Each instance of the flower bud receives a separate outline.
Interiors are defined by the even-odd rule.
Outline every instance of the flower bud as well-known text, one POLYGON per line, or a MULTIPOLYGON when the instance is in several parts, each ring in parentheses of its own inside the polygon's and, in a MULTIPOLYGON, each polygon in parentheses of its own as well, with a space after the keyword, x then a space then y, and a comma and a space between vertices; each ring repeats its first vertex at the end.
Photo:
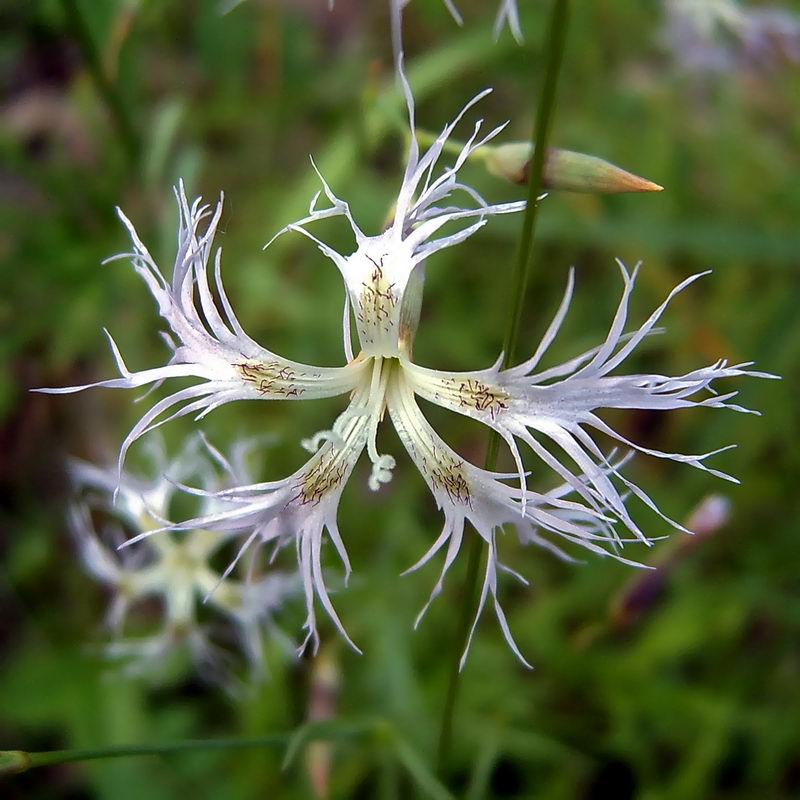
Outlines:
POLYGON ((27 771, 32 765, 32 760, 28 752, 17 750, 8 750, 6 751, 0 751, 0 776, 5 775, 18 774, 27 771))
MULTIPOLYGON (((600 158, 576 152, 551 148, 548 152, 544 168, 544 187, 549 189, 584 193, 609 194, 661 191, 663 187, 624 170, 600 158)), ((509 143, 501 145, 482 148, 483 159, 489 172, 517 184, 523 185, 527 183, 533 149, 529 143, 509 143)))

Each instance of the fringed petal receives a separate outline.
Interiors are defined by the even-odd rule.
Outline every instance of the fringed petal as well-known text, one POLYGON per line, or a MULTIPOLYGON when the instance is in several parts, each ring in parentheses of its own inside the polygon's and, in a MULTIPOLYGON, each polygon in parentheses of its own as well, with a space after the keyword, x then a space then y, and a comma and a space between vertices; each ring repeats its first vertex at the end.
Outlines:
POLYGON ((514 651, 527 666, 512 638, 497 598, 497 567, 495 532, 501 525, 512 524, 517 528, 521 541, 542 545, 564 555, 540 533, 561 537, 612 557, 618 557, 612 546, 605 550, 605 546, 617 544, 607 533, 609 520, 593 509, 563 498, 571 488, 546 495, 509 486, 500 481, 507 476, 483 470, 461 459, 435 432, 421 413, 414 397, 415 387, 401 370, 390 383, 387 396, 387 407, 400 439, 428 485, 445 519, 442 530, 429 549, 407 572, 419 569, 443 548, 447 548, 443 566, 429 598, 416 620, 418 625, 434 598, 439 595, 446 575, 459 552, 464 535, 465 525, 468 521, 489 546, 489 550, 479 615, 488 596, 492 596, 497 617, 506 638, 514 651))
POLYGON ((176 417, 194 413, 200 418, 219 406, 242 399, 294 400, 330 397, 349 393, 356 387, 366 363, 362 360, 354 360, 346 366, 329 368, 310 366, 283 358, 261 347, 245 333, 234 313, 221 281, 219 249, 214 260, 214 283, 219 299, 219 307, 212 291, 208 265, 216 229, 222 214, 222 200, 212 210, 198 198, 190 205, 181 182, 176 190, 180 220, 177 251, 171 284, 164 276, 127 217, 120 211, 120 218, 130 234, 134 250, 128 257, 156 300, 160 312, 177 341, 172 344, 173 355, 167 365, 137 372, 129 370, 113 339, 107 335, 122 377, 79 386, 37 390, 54 394, 71 393, 94 387, 126 389, 158 384, 173 378, 195 378, 203 382, 175 392, 149 409, 128 436, 121 454, 121 463, 128 447, 143 434, 176 417))
MULTIPOLYGON (((573 290, 574 274, 570 271, 565 295, 555 316, 532 357, 516 367, 502 371, 499 360, 492 368, 471 373, 455 373, 426 369, 403 359, 402 366, 415 393, 431 402, 477 420, 496 430, 510 447, 517 466, 521 489, 526 490, 526 476, 515 440, 524 441, 584 503, 586 509, 622 523, 627 530, 644 543, 650 542, 629 515, 623 494, 615 487, 615 481, 677 529, 683 527, 666 517, 642 489, 621 474, 590 435, 590 430, 599 432, 634 450, 656 457, 684 463, 732 482, 732 477, 707 465, 705 460, 727 448, 696 455, 663 452, 637 444, 613 429, 597 415, 605 408, 667 411, 692 407, 725 408, 744 413, 756 413, 731 402, 737 392, 717 394, 712 387, 717 380, 744 377, 775 378, 771 374, 750 370, 751 363, 732 365, 723 360, 676 377, 648 374, 610 376, 648 336, 658 332, 657 325, 671 299, 705 273, 692 276, 680 283, 638 329, 624 334, 630 300, 639 267, 631 273, 618 261, 623 280, 623 293, 604 344, 563 364, 538 372, 534 371, 554 339, 566 316, 573 290), (544 439, 561 451, 558 456, 540 440, 544 439)), ((609 533, 614 537, 612 521, 609 533)))

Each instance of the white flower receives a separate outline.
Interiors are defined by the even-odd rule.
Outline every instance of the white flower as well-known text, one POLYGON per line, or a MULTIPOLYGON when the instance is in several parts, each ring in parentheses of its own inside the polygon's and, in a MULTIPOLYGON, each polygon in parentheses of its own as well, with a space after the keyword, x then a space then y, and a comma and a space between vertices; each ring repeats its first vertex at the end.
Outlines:
MULTIPOLYGON (((447 547, 443 568, 430 599, 439 594, 444 576, 458 554, 467 521, 490 546, 480 605, 491 595, 503 632, 520 659, 497 599, 497 528, 513 524, 522 542, 537 543, 565 557, 557 542, 577 544, 593 552, 633 564, 621 555, 623 545, 633 539, 652 543, 631 518, 624 501, 629 493, 660 514, 656 505, 634 482, 621 474, 622 461, 604 453, 589 432, 594 429, 644 453, 689 464, 730 480, 736 480, 705 465, 712 453, 686 456, 647 449, 625 439, 596 415, 599 408, 633 408, 663 410, 700 406, 748 411, 729 402, 735 393, 696 398, 716 379, 745 376, 773 377, 748 370, 748 364, 729 366, 723 361, 678 377, 655 375, 610 376, 653 329, 670 299, 699 276, 683 281, 631 336, 623 333, 630 294, 636 278, 620 266, 624 281, 623 296, 605 343, 557 367, 535 371, 565 317, 572 291, 572 274, 563 303, 532 359, 505 371, 498 366, 470 373, 451 373, 423 368, 404 356, 371 356, 372 376, 355 392, 349 406, 330 430, 319 437, 324 443, 308 463, 285 480, 234 488, 214 495, 227 509, 173 527, 209 527, 279 544, 294 540, 308 603, 307 636, 316 639, 313 593, 345 636, 344 629, 330 601, 322 573, 321 552, 323 535, 327 530, 349 574, 350 565, 335 518, 342 489, 365 445, 373 462, 373 479, 386 465, 374 447, 375 431, 386 407, 401 440, 428 485, 445 518, 444 526, 429 550, 411 570, 423 566, 438 550, 447 547), (519 488, 503 482, 514 476, 488 472, 466 462, 441 440, 422 415, 415 396, 476 419, 501 433, 518 462, 519 488), (517 440, 525 442, 564 482, 544 495, 528 489, 517 440)), ((687 530, 664 517, 674 528, 687 530)))
MULTIPOLYGON (((523 40, 517 0, 500 0, 494 27, 495 36, 498 38, 506 24, 509 28, 516 41, 521 44, 523 40)), ((447 9, 453 18, 459 25, 463 25, 463 19, 454 0, 442 0, 447 9)), ((391 9, 396 13, 401 11, 411 0, 389 0, 391 9)), ((239 4, 243 0, 234 0, 229 9, 239 4)), ((335 4, 334 0, 329 0, 329 10, 333 9, 335 4)))
POLYGON ((419 317, 424 261, 442 248, 457 245, 476 232, 490 216, 521 210, 523 203, 489 205, 457 175, 469 153, 500 130, 479 139, 480 122, 453 165, 436 174, 437 163, 456 122, 448 125, 427 152, 420 153, 414 135, 413 97, 399 70, 409 108, 411 144, 391 226, 372 237, 361 231, 348 206, 322 181, 329 207, 318 209, 316 195, 307 216, 288 228, 311 238, 340 271, 346 288, 344 328, 347 366, 323 369, 290 362, 260 347, 242 331, 221 286, 218 254, 214 273, 224 317, 218 313, 208 286, 207 264, 220 207, 202 233, 197 226, 206 212, 198 200, 189 208, 181 187, 178 197, 182 211, 178 253, 172 283, 168 284, 125 218, 135 245, 132 261, 157 299, 161 313, 179 340, 168 366, 131 374, 117 355, 124 377, 94 385, 129 388, 187 374, 203 381, 155 404, 127 437, 122 450, 148 430, 173 417, 194 412, 200 417, 219 404, 240 398, 302 399, 350 393, 349 403, 330 428, 303 441, 313 455, 301 468, 282 480, 233 486, 222 491, 189 490, 216 503, 214 508, 190 521, 141 533, 129 542, 197 528, 244 538, 240 553, 253 543, 295 546, 307 605, 306 642, 317 644, 316 599, 345 637, 344 628, 333 607, 322 570, 322 544, 327 533, 349 575, 350 564, 336 518, 342 491, 364 449, 373 465, 368 485, 376 491, 391 478, 395 457, 377 452, 376 435, 386 412, 444 515, 444 527, 413 570, 444 548, 444 564, 430 599, 439 593, 444 577, 458 554, 468 522, 489 546, 478 617, 490 595, 506 640, 521 659, 497 599, 499 570, 510 571, 498 562, 496 532, 510 524, 522 542, 538 544, 568 558, 561 545, 573 545, 626 562, 621 550, 628 541, 652 542, 631 518, 625 500, 630 494, 657 511, 656 503, 621 472, 624 459, 603 451, 591 434, 597 431, 639 452, 681 462, 727 478, 705 464, 712 453, 685 455, 658 452, 627 441, 597 415, 601 408, 667 410, 693 406, 746 410, 729 402, 735 393, 716 395, 710 385, 718 379, 746 376, 772 377, 721 361, 677 377, 650 374, 612 375, 652 331, 671 298, 700 276, 683 281, 637 330, 624 334, 628 303, 635 279, 620 263, 624 287, 619 306, 604 344, 561 365, 538 369, 566 314, 574 285, 571 273, 563 302, 534 355, 519 366, 457 373, 429 369, 412 362, 412 345, 419 317), (443 442, 421 414, 417 396, 470 417, 497 431, 513 452, 517 473, 488 472, 467 462, 443 442), (355 234, 355 251, 340 254, 306 230, 311 222, 344 215, 355 234), (525 443, 557 477, 558 485, 545 493, 529 489, 518 442, 525 443), (350 341, 349 305, 353 307, 361 350, 354 357, 350 341), (445 223, 465 223, 456 233, 440 234, 445 223), (471 201, 468 207, 452 204, 459 194, 471 201))
MULTIPOLYGON (((500 0, 495 22, 494 31, 496 37, 500 36, 504 27, 508 25, 509 29, 517 42, 522 45, 523 40, 517 0, 500 0)), ((456 5, 454 0, 442 0, 450 13, 459 25, 463 25, 463 19, 456 5)), ((403 7, 410 0, 390 0, 393 6, 403 7)))
MULTIPOLYGON (((187 645, 198 666, 215 670, 227 653, 211 643, 211 628, 200 623, 198 613, 201 602, 228 623, 245 655, 256 670, 262 667, 262 635, 265 627, 274 631, 270 617, 290 596, 298 593, 298 577, 274 571, 242 580, 231 577, 235 562, 220 575, 209 562, 230 539, 219 533, 195 528, 172 536, 154 537, 135 547, 117 550, 131 532, 138 534, 166 522, 177 481, 198 477, 209 492, 220 489, 223 485, 248 480, 244 465, 245 443, 236 446, 230 463, 201 437, 194 437, 178 458, 167 463, 160 443, 153 456, 158 477, 149 481, 125 472, 120 477, 115 469, 106 470, 76 459, 70 465, 70 475, 83 497, 69 508, 69 524, 87 570, 113 592, 107 620, 115 639, 106 649, 110 656, 125 659, 127 668, 140 672, 181 645, 187 645), (149 598, 160 598, 162 619, 158 629, 145 636, 125 637, 126 621, 137 604, 149 598), (106 523, 99 532, 95 521, 100 511, 106 523), (222 485, 218 476, 219 466, 227 473, 222 485), (110 500, 116 491, 116 503, 110 500)), ((211 513, 218 505, 210 495, 203 501, 204 513, 211 513)))
POLYGON ((779 7, 763 6, 752 8, 744 6, 735 0, 665 0, 666 17, 663 37, 680 65, 686 69, 702 72, 726 72, 737 66, 771 66, 783 60, 800 63, 800 15, 779 7))

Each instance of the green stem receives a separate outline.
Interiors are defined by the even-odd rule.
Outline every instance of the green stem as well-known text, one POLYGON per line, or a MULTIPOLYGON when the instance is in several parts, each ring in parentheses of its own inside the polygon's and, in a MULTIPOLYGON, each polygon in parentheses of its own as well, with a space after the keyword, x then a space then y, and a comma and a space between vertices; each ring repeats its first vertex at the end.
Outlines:
POLYGON ((426 762, 387 721, 377 719, 347 721, 333 720, 305 725, 295 732, 251 738, 192 739, 158 744, 140 744, 46 752, 0 751, 0 776, 21 773, 33 768, 75 762, 137 756, 166 756, 188 752, 273 748, 286 748, 283 769, 288 768, 305 746, 315 740, 340 740, 369 739, 389 746, 398 764, 404 768, 423 795, 434 800, 454 800, 453 796, 430 770, 426 762))
POLYGON ((132 162, 137 161, 140 151, 140 139, 132 118, 118 88, 109 78, 105 71, 99 51, 82 12, 79 0, 63 0, 69 30, 76 39, 86 66, 97 89, 102 98, 117 129, 124 149, 132 162))
POLYGON ((549 28, 546 70, 539 107, 539 112, 531 141, 533 155, 530 171, 527 202, 517 259, 512 276, 512 313, 503 346, 504 354, 503 367, 507 368, 513 363, 523 309, 533 260, 532 255, 533 243, 538 217, 539 205, 537 201, 544 187, 544 169, 554 114, 559 75, 563 57, 569 20, 569 0, 554 0, 549 28))
MULTIPOLYGON (((37 752, 15 751, 0 751, 0 775, 23 772, 33 768, 73 762, 137 756, 164 756, 186 752, 217 750, 290 747, 297 740, 298 732, 276 734, 260 737, 244 738, 191 739, 161 743, 124 745, 93 748, 37 752)), ((376 734, 382 730, 375 721, 345 725, 320 724, 301 729, 303 741, 349 739, 376 734)))
MULTIPOLYGON (((451 663, 442 717, 437 754, 437 774, 443 775, 451 747, 454 713, 458 695, 461 659, 462 653, 467 641, 479 584, 479 568, 483 551, 483 542, 477 534, 469 539, 467 571, 464 584, 464 592, 455 640, 457 644, 451 663)), ((494 439, 490 439, 489 448, 494 443, 494 439)))
MULTIPOLYGON (((529 176, 527 204, 517 257, 511 279, 511 314, 503 345, 503 367, 507 368, 513 363, 532 262, 532 246, 538 218, 538 198, 543 190, 545 161, 555 108, 558 80, 564 52, 569 19, 569 0, 553 0, 546 46, 546 66, 536 122, 531 141, 533 156, 529 176)), ((457 632, 456 642, 441 724, 438 749, 438 766, 440 775, 446 766, 451 747, 453 723, 458 694, 461 658, 467 643, 471 620, 474 616, 479 577, 479 568, 484 546, 479 536, 473 535, 470 542, 465 590, 457 632)), ((492 471, 496 465, 500 440, 496 433, 492 431, 487 448, 485 468, 492 471)))

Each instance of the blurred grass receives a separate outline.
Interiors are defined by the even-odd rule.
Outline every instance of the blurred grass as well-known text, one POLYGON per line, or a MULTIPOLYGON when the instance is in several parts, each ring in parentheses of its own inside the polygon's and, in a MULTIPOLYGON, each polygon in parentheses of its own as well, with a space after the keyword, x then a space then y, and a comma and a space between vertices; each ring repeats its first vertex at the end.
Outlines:
MULTIPOLYGON (((650 446, 695 453, 737 441, 714 465, 743 479, 738 488, 670 463, 637 458, 634 475, 670 515, 683 518, 708 491, 724 491, 734 504, 731 522, 674 569, 664 597, 626 632, 604 632, 612 602, 629 578, 629 569, 594 559, 576 568, 503 540, 503 558, 531 579, 532 588, 501 587, 513 631, 537 670, 522 671, 487 613, 466 668, 452 782, 470 797, 790 798, 800 793, 800 582, 797 571, 798 416, 800 208, 800 74, 729 74, 707 82, 676 75, 658 42, 658 5, 600 0, 575 9, 554 136, 556 145, 599 155, 666 186, 659 196, 601 198, 553 194, 543 206, 538 244, 548 267, 534 276, 522 338, 534 346, 557 304, 570 264, 578 267, 576 299, 566 328, 553 347, 553 363, 594 344, 605 331, 621 288, 613 258, 645 262, 632 313, 641 320, 686 274, 711 267, 715 272, 675 301, 665 320, 669 330, 639 356, 639 367, 669 373, 727 356, 784 375, 783 383, 742 382, 742 401, 764 413, 762 419, 708 411, 619 417, 625 433, 650 446)), ((384 5, 338 1, 335 15, 313 0, 285 7, 252 0, 221 18, 217 3, 80 2, 103 60, 142 138, 142 158, 131 162, 90 79, 57 0, 41 0, 0 9, 0 270, 5 281, 0 301, 0 477, 3 505, 0 527, 0 747, 39 749, 284 731, 304 722, 310 663, 288 666, 276 645, 270 649, 271 678, 238 700, 188 677, 170 675, 157 685, 111 673, 86 646, 100 641, 104 596, 81 571, 64 530, 61 460, 66 453, 102 460, 112 454, 138 413, 125 393, 99 392, 66 399, 29 395, 28 387, 82 382, 114 372, 99 329, 108 325, 133 368, 151 366, 165 357, 151 300, 126 264, 99 265, 102 258, 128 247, 113 210, 118 203, 168 265, 176 222, 169 187, 179 176, 208 197, 227 193, 221 239, 227 289, 248 332, 273 350, 312 363, 339 363, 342 289, 336 273, 312 245, 290 234, 263 254, 261 247, 283 224, 302 214, 316 187, 308 153, 369 231, 379 227, 398 185, 402 156, 384 5)), ((335 603, 366 656, 356 657, 325 629, 328 652, 342 676, 337 708, 345 719, 367 714, 388 719, 418 751, 431 752, 447 673, 446 645, 454 633, 461 563, 417 634, 410 629, 437 567, 403 579, 396 576, 422 553, 441 523, 422 481, 401 457, 395 479, 377 497, 367 490, 363 464, 346 492, 340 519, 357 575, 335 603)), ((489 124, 512 118, 506 139, 527 139, 545 6, 523 3, 529 51, 490 37, 493 4, 461 2, 468 24, 456 29, 438 0, 413 0, 405 38, 420 124, 439 129, 479 88, 496 87, 480 109, 489 124)), ((309 797, 302 759, 284 773, 274 752, 187 755, 55 768, 4 781, 4 797, 122 797, 309 797)), ((440 253, 430 265, 416 355, 425 364, 450 368, 486 367, 497 355, 506 319, 505 263, 510 268, 521 221, 500 217, 463 247, 440 253)), ((241 433, 275 432, 280 442, 266 453, 267 474, 278 476, 302 462, 298 439, 331 423, 336 402, 244 405, 218 411, 206 421, 211 440, 222 443, 241 433)), ((394 797, 417 790, 380 745, 336 745, 331 791, 333 797, 394 797)), ((487 438, 476 426, 426 407, 442 436, 478 462, 487 438)), ((523 190, 499 184, 475 168, 466 177, 490 199, 521 198, 523 190)), ((348 247, 348 231, 332 223, 323 230, 334 247, 348 247)), ((167 432, 174 445, 189 428, 176 423, 167 432)), ((294 634, 301 616, 290 610, 283 627, 294 634)), ((394 434, 385 432, 385 449, 400 452, 394 434)), ((656 535, 664 525, 641 514, 656 535)))

